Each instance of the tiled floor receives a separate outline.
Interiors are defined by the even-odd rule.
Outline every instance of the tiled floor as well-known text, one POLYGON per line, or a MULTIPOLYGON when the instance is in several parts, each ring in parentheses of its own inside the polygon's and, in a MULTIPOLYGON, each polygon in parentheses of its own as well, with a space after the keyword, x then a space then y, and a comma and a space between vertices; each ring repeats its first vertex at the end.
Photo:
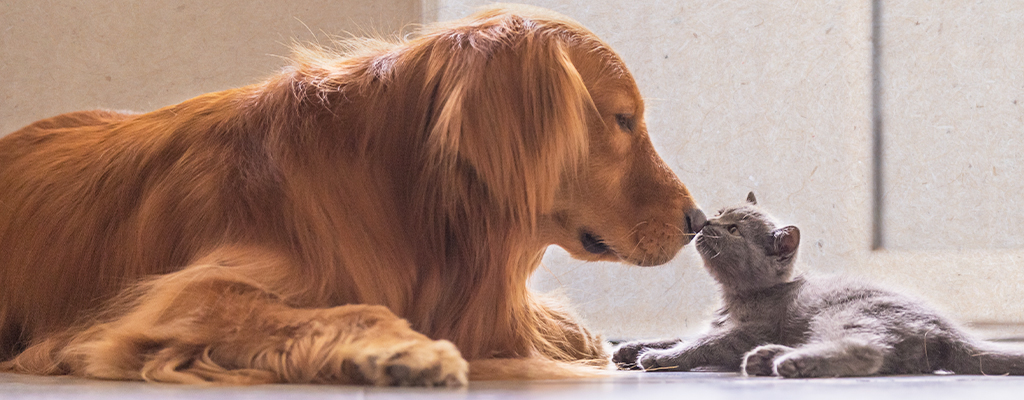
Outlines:
POLYGON ((856 399, 861 400, 906 399, 1024 399, 1024 377, 968 376, 927 376, 792 380, 769 378, 743 378, 734 374, 693 372, 685 373, 664 372, 656 373, 620 372, 608 378, 585 380, 518 382, 484 382, 471 384, 469 388, 460 390, 380 388, 298 385, 269 385, 250 387, 203 387, 122 382, 95 381, 61 377, 56 378, 0 374, 0 399, 107 399, 116 400, 157 399, 343 399, 443 399, 576 399, 593 400, 616 399, 695 399, 704 400, 727 399, 785 400, 808 399, 856 399))

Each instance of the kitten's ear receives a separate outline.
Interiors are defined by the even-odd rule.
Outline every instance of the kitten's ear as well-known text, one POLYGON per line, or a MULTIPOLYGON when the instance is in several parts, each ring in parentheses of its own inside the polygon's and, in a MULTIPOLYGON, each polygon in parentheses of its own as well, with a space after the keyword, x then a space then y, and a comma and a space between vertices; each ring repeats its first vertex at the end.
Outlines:
POLYGON ((795 226, 787 226, 782 228, 777 229, 773 232, 775 239, 774 249, 776 255, 787 257, 792 256, 796 251, 799 245, 800 237, 800 230, 795 226))
POLYGON ((757 201, 753 191, 749 192, 747 196, 746 201, 752 205, 757 205, 757 201))

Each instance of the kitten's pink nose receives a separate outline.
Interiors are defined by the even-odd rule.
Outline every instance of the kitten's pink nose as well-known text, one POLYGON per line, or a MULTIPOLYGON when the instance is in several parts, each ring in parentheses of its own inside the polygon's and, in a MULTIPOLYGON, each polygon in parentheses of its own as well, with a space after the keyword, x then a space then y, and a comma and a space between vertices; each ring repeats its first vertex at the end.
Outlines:
POLYGON ((703 229, 707 222, 706 215, 698 208, 693 208, 687 212, 685 216, 686 220, 686 233, 690 235, 694 235, 698 233, 703 229))

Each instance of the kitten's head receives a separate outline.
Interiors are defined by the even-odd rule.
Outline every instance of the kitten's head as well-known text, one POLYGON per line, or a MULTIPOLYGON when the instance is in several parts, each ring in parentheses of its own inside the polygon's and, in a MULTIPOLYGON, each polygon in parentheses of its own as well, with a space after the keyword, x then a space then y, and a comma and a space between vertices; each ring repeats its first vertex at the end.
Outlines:
POLYGON ((748 194, 746 203, 721 210, 718 215, 710 219, 696 238, 696 247, 705 262, 705 267, 726 290, 743 291, 765 288, 790 280, 800 237, 799 229, 794 226, 777 227, 773 218, 758 207, 753 192, 748 194))

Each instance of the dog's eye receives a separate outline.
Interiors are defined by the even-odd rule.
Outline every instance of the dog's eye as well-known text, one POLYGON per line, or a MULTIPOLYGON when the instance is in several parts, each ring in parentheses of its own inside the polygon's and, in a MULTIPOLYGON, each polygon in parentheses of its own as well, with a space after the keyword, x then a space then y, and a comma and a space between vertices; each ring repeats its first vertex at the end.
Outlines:
POLYGON ((738 234, 738 226, 734 224, 728 227, 728 230, 730 234, 738 234))
POLYGON ((634 128, 635 124, 632 115, 624 114, 616 114, 616 121, 620 128, 628 132, 632 132, 634 128))

